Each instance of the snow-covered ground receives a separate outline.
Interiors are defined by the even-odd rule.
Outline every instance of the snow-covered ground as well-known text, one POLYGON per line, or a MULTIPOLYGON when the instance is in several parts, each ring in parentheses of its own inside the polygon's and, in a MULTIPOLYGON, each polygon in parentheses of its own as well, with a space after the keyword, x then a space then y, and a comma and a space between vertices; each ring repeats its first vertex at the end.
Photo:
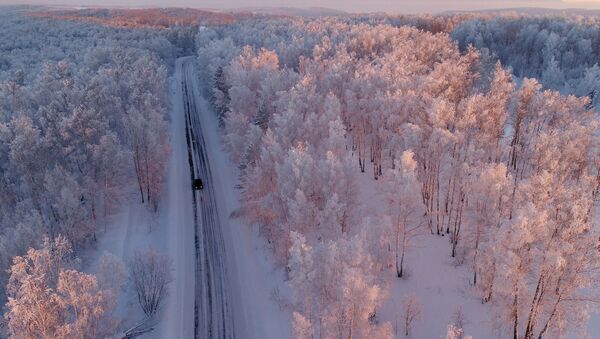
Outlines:
MULTIPOLYGON (((124 263, 126 269, 128 260, 137 249, 146 249, 150 246, 160 250, 161 246, 159 233, 163 232, 160 227, 157 215, 148 211, 147 206, 139 203, 138 196, 133 193, 124 197, 124 202, 115 214, 98 226, 99 230, 97 243, 83 252, 81 256, 83 260, 82 265, 87 271, 93 273, 96 265, 102 254, 106 252, 114 255, 124 263)), ((139 306, 132 285, 127 283, 119 297, 115 315, 123 321, 122 329, 129 328, 144 319, 144 315, 139 306)))
POLYGON ((455 267, 449 255, 449 245, 446 238, 426 235, 415 241, 407 257, 410 272, 408 279, 398 279, 392 270, 385 274, 387 279, 392 282, 389 290, 390 296, 381 311, 382 319, 390 322, 396 330, 396 338, 404 337, 402 318, 403 311, 402 306, 403 298, 407 295, 416 295, 422 307, 422 314, 421 319, 416 321, 411 338, 445 338, 447 325, 454 323, 454 314, 460 306, 467 321, 464 327, 465 334, 470 335, 474 338, 496 338, 490 319, 490 306, 482 304, 480 300, 472 290, 468 280, 468 272, 465 266, 455 267))
MULTIPOLYGON (((405 338, 403 323, 403 298, 414 294, 421 305, 421 318, 415 322, 410 337, 417 339, 430 339, 445 338, 448 325, 453 323, 456 310, 461 306, 466 320, 464 328, 466 335, 470 335, 474 338, 500 338, 494 331, 490 320, 491 306, 482 304, 469 283, 470 272, 467 265, 457 266, 450 256, 450 244, 448 238, 430 234, 428 229, 424 228, 420 235, 411 240, 405 263, 408 278, 397 279, 395 269, 391 268, 380 273, 380 278, 388 288, 389 295, 378 315, 380 321, 389 322, 394 327, 395 338, 405 338)), ((385 214, 385 205, 383 192, 385 192, 385 180, 374 181, 371 166, 367 166, 366 173, 359 174, 357 179, 361 206, 361 215, 374 217, 385 214)))
MULTIPOLYGON (((492 321, 494 305, 482 303, 471 283, 472 273, 467 263, 458 266, 450 254, 451 247, 448 236, 442 237, 430 234, 428 229, 424 229, 421 235, 412 240, 405 261, 405 267, 408 272, 408 279, 398 279, 393 268, 381 273, 380 277, 388 289, 389 295, 378 315, 380 321, 389 321, 395 329, 395 338, 406 338, 403 329, 402 317, 403 313, 403 299, 408 295, 415 295, 420 303, 422 310, 421 318, 414 324, 410 338, 417 339, 431 339, 446 338, 447 325, 454 323, 457 309, 461 308, 465 318, 464 333, 476 339, 484 339, 505 338, 496 329, 492 321)), ((384 180, 374 181, 371 166, 367 166, 366 173, 359 174, 357 181, 359 187, 361 206, 361 216, 378 216, 386 213, 383 200, 384 180)), ((592 313, 587 328, 590 338, 600 338, 600 313, 592 313)), ((582 337, 577 333, 569 333, 567 339, 578 339, 582 337)))

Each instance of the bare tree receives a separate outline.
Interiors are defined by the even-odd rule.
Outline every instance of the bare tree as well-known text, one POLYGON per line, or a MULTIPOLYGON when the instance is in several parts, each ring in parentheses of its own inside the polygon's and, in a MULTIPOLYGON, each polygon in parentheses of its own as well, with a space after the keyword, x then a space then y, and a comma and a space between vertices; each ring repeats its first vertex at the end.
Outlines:
POLYGON ((413 326, 414 322, 421 318, 422 311, 420 303, 415 295, 409 295, 404 297, 403 304, 403 318, 405 334, 407 336, 409 336, 413 326))
POLYGON ((166 286, 173 280, 172 275, 172 262, 170 258, 165 255, 161 255, 152 248, 144 251, 136 251, 130 262, 130 272, 136 291, 141 308, 148 317, 152 317, 159 310, 160 305, 166 294, 166 286))

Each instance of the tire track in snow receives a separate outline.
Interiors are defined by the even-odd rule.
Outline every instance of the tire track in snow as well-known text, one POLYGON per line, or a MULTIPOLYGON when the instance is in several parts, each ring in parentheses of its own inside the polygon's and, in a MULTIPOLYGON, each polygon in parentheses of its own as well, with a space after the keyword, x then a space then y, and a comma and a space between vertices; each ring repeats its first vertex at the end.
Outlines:
POLYGON ((198 114, 203 114, 198 109, 196 101, 197 94, 190 78, 193 74, 193 65, 188 58, 181 63, 182 71, 182 93, 184 100, 184 105, 186 128, 186 137, 188 148, 188 157, 191 173, 191 181, 195 178, 201 178, 205 183, 203 191, 195 191, 192 200, 194 208, 196 263, 195 274, 196 278, 194 315, 195 331, 195 338, 218 338, 231 339, 235 338, 232 313, 230 307, 230 298, 228 290, 225 252, 224 243, 216 201, 212 176, 203 133, 198 114), (198 217, 199 210, 200 206, 200 221, 198 217))

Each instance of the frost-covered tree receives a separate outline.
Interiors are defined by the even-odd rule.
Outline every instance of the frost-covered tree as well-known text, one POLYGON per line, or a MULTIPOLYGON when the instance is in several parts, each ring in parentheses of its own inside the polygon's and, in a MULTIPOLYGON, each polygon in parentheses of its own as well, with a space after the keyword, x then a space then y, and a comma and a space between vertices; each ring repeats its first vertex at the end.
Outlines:
POLYGON ((476 179, 470 193, 471 202, 469 209, 472 214, 467 223, 467 245, 471 256, 473 272, 472 285, 479 286, 485 298, 489 299, 490 286, 492 282, 495 269, 494 259, 490 256, 493 245, 493 238, 498 232, 505 221, 508 217, 509 205, 512 189, 512 181, 505 165, 501 163, 488 165, 478 171, 476 179))
POLYGON ((584 96, 592 91, 596 85, 586 80, 593 69, 600 51, 600 45, 595 37, 598 33, 597 18, 592 17, 584 18, 573 15, 541 15, 537 16, 519 15, 512 14, 493 17, 486 15, 478 15, 455 26, 451 34, 459 43, 463 50, 472 44, 479 49, 487 49, 504 64, 512 67, 518 77, 540 78, 545 87, 556 89, 563 89, 568 93, 584 96))
POLYGON ((10 277, 7 289, 8 297, 6 317, 8 324, 9 337, 14 338, 61 338, 84 337, 102 337, 114 334, 116 323, 110 314, 116 303, 115 295, 99 287, 96 277, 73 269, 77 262, 73 257, 71 246, 64 237, 58 237, 53 241, 45 239, 42 248, 29 250, 26 256, 16 256, 10 271, 10 277))
POLYGON ((289 263, 290 277, 290 284, 294 292, 294 300, 297 311, 294 322, 295 333, 301 338, 308 334, 324 337, 391 338, 391 326, 387 324, 376 324, 370 320, 375 315, 384 293, 378 285, 374 284, 369 269, 372 264, 368 255, 363 249, 362 236, 357 236, 349 240, 341 239, 336 242, 323 243, 314 248, 306 244, 306 239, 298 233, 292 233, 292 244, 289 263))
POLYGON ((395 237, 395 261, 396 273, 399 278, 404 277, 405 267, 405 258, 412 238, 418 235, 421 230, 424 207, 420 199, 414 199, 420 195, 420 186, 416 176, 416 170, 417 164, 414 159, 412 151, 404 151, 400 157, 400 167, 389 172, 389 177, 384 177, 388 191, 386 193, 389 213, 393 226, 395 237))
POLYGON ((465 336, 464 333, 463 329, 457 326, 450 324, 447 328, 446 339, 472 339, 472 337, 470 336, 465 336))
POLYGON ((402 327, 404 331, 405 337, 410 335, 415 322, 421 320, 422 313, 421 306, 416 296, 412 295, 408 295, 404 297, 402 308, 402 327))

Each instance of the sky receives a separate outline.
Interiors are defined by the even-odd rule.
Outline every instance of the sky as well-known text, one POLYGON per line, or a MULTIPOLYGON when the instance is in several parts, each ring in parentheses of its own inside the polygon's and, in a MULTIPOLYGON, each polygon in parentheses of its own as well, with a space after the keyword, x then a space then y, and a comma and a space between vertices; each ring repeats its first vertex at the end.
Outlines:
POLYGON ((531 7, 558 8, 579 8, 600 9, 600 0, 275 0, 0 0, 0 4, 32 4, 82 6, 99 6, 152 7, 188 7, 212 9, 225 9, 255 7, 311 7, 316 6, 342 10, 350 12, 379 12, 402 13, 436 13, 451 10, 476 10, 498 8, 531 7))

